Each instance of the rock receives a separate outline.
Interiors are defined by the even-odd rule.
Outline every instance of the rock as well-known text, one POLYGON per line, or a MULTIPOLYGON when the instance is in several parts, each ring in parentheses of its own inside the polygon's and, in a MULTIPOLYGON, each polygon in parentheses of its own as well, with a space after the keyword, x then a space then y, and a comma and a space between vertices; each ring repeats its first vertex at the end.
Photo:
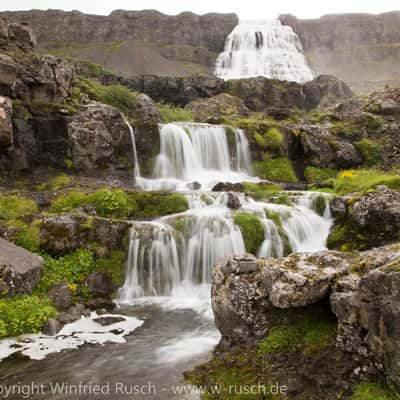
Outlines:
POLYGON ((340 248, 344 246, 350 250, 355 249, 364 250, 376 246, 380 246, 400 240, 400 192, 388 189, 386 186, 378 186, 375 191, 366 194, 360 197, 347 196, 340 199, 336 199, 334 203, 333 212, 337 219, 336 224, 328 238, 328 246, 331 248, 340 248))
POLYGON ((193 113, 196 121, 216 124, 223 123, 226 118, 241 118, 249 116, 249 109, 244 104, 242 100, 229 94, 221 93, 216 96, 206 99, 199 98, 187 104, 185 108, 193 113))
POLYGON ((76 170, 81 170, 87 173, 93 173, 99 168, 109 168, 116 162, 118 155, 123 154, 127 155, 127 159, 133 160, 132 151, 132 146, 126 146, 131 140, 129 129, 122 113, 116 108, 95 102, 88 105, 76 116, 68 126, 68 131, 71 149, 73 165, 76 170))
POLYGON ((36 46, 36 36, 32 29, 31 29, 27 23, 11 23, 8 28, 8 37, 14 40, 23 47, 28 49, 32 48, 36 46))
POLYGON ((54 336, 63 328, 63 324, 62 324, 57 320, 53 319, 49 319, 44 326, 42 330, 43 334, 50 336, 54 336))
POLYGON ((268 107, 266 114, 266 118, 271 117, 277 120, 284 120, 290 118, 293 114, 293 110, 289 108, 285 107, 268 107))
POLYGON ((121 322, 125 322, 125 318, 116 316, 105 316, 101 317, 98 317, 93 320, 103 326, 107 326, 121 322))
POLYGON ((60 214, 52 216, 48 216, 44 218, 41 226, 40 233, 41 248, 52 254, 58 255, 67 253, 80 248, 84 248, 91 243, 95 242, 104 247, 107 252, 113 249, 120 248, 124 236, 130 226, 129 222, 90 216, 71 214, 60 214))
POLYGON ((38 283, 42 273, 43 267, 43 259, 40 257, 22 248, 8 242, 0 238, 0 280, 1 286, 0 297, 26 294, 30 294, 38 283))
POLYGON ((221 183, 216 184, 212 189, 212 191, 219 192, 244 192, 245 188, 243 184, 241 183, 219 182, 221 183))
POLYGON ((0 153, 4 153, 8 151, 12 148, 14 140, 13 139, 12 111, 12 103, 10 99, 5 97, 0 96, 0 153))
POLYGON ((72 293, 68 283, 64 282, 54 286, 48 291, 47 295, 53 303, 56 308, 61 311, 64 311, 70 308, 72 304, 72 293))
POLYGON ((90 274, 87 279, 86 284, 90 292, 91 296, 96 297, 101 297, 110 298, 114 290, 114 286, 112 280, 108 274, 104 272, 95 272, 90 274))
POLYGON ((77 303, 79 304, 74 305, 67 310, 68 311, 61 312, 58 318, 58 321, 62 324, 68 324, 80 319, 83 315, 84 316, 86 317, 90 315, 90 313, 85 307, 83 304, 77 303))
POLYGON ((186 185, 186 187, 190 190, 200 190, 201 188, 201 184, 198 182, 193 182, 186 185))
POLYGON ((7 41, 8 37, 8 22, 4 19, 0 18, 0 43, 5 42, 7 41))
POLYGON ((117 306, 115 304, 111 299, 98 297, 99 298, 90 299, 86 304, 89 309, 94 310, 101 309, 105 309, 110 312, 111 311, 117 306))
POLYGON ((241 203, 238 197, 235 195, 229 192, 227 195, 227 202, 226 204, 228 208, 235 210, 241 208, 241 203))
POLYGON ((7 92, 7 91, 11 94, 10 88, 14 85, 17 77, 17 70, 12 58, 6 55, 0 54, 0 88, 2 88, 2 92, 7 92))

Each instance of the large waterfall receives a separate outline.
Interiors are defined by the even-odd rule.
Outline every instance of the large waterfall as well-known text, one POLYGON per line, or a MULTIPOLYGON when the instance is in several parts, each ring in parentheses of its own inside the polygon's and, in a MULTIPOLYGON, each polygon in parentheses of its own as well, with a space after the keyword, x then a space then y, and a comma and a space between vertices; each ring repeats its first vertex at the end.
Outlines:
POLYGON ((226 40, 224 52, 220 54, 217 60, 215 72, 216 76, 225 79, 235 79, 262 76, 282 80, 301 82, 312 80, 313 74, 306 61, 300 40, 296 33, 288 26, 282 25, 278 19, 270 21, 241 21, 228 36, 226 40))

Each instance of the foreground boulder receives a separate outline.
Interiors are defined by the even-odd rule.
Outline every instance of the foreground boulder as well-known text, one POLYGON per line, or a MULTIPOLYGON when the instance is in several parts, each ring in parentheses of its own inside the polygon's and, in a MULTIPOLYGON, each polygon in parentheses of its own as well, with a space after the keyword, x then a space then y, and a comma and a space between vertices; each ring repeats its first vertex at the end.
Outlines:
POLYGON ((40 279, 43 267, 43 259, 40 257, 22 248, 8 242, 0 238, 0 297, 31 293, 40 279))
POLYGON ((270 333, 270 329, 285 320, 291 310, 295 313, 301 313, 305 306, 320 309, 322 304, 329 319, 332 312, 336 315, 338 327, 336 341, 339 348, 346 354, 352 354, 357 358, 361 357, 373 364, 375 369, 381 371, 396 385, 400 385, 400 293, 400 245, 396 244, 360 253, 343 253, 332 251, 324 251, 313 254, 295 254, 283 259, 258 259, 250 255, 228 258, 220 261, 213 270, 212 285, 212 304, 216 324, 222 335, 220 350, 239 345, 257 344, 270 333))
POLYGON ((400 191, 392 190, 385 186, 379 186, 375 190, 360 197, 354 196, 350 196, 334 199, 332 203, 332 211, 336 220, 336 224, 330 234, 328 241, 328 247, 333 248, 347 250, 357 249, 362 250, 394 242, 400 240, 400 191))

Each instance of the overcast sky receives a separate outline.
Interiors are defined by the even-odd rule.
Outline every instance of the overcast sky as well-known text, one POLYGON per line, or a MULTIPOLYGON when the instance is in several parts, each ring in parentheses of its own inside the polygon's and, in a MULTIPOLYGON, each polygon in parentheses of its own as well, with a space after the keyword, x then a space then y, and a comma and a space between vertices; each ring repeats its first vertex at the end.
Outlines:
POLYGON ((274 18, 283 13, 290 13, 302 18, 315 18, 325 14, 332 13, 362 12, 377 13, 395 10, 400 10, 400 0, 394 0, 277 0, 0 0, 0 10, 48 9, 79 10, 86 13, 103 14, 108 14, 115 9, 139 10, 144 9, 155 9, 168 14, 177 14, 183 11, 191 11, 201 14, 209 12, 235 12, 243 19, 267 19, 274 18))

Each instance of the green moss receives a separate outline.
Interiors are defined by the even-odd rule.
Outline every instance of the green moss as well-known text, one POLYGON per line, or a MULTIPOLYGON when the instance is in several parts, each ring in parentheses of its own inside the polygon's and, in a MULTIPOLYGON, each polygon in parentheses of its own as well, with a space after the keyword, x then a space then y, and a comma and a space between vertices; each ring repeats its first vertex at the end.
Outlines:
POLYGON ((95 266, 96 271, 102 271, 108 273, 111 277, 113 282, 116 286, 120 286, 124 283, 126 260, 126 256, 125 251, 119 250, 114 250, 110 252, 108 257, 96 260, 96 268, 95 266))
POLYGON ((354 124, 347 122, 338 121, 334 121, 330 132, 336 135, 339 135, 350 138, 355 138, 359 136, 360 132, 360 127, 354 124))
POLYGON ((399 398, 398 394, 396 394, 389 388, 384 384, 380 382, 362 382, 357 384, 355 388, 354 394, 351 396, 350 400, 394 400, 399 398))
POLYGON ((57 312, 48 299, 35 296, 19 296, 17 297, 9 298, 0 300, 0 337, 2 338, 12 336, 16 336, 27 333, 36 333, 40 332, 42 328, 49 318, 57 318, 57 312))
POLYGON ((246 251, 255 255, 264 240, 265 233, 264 232, 264 228, 259 218, 253 214, 239 213, 234 216, 234 223, 240 228, 245 243, 246 251))
POLYGON ((273 181, 286 182, 297 182, 297 178, 292 165, 291 161, 286 157, 280 157, 276 158, 266 158, 262 161, 254 163, 254 168, 257 176, 261 178, 273 181))
POLYGON ((282 228, 282 222, 281 217, 279 213, 272 210, 265 209, 265 213, 267 218, 273 221, 278 228, 282 228))
POLYGON ((180 107, 165 103, 158 103, 157 107, 159 111, 163 122, 168 123, 172 122, 185 121, 194 121, 194 114, 190 111, 180 107))
POLYGON ((282 187, 278 185, 274 185, 263 183, 258 184, 254 183, 246 183, 244 184, 246 193, 252 197, 257 200, 261 200, 266 198, 270 196, 270 195, 278 192, 282 190, 282 187))
POLYGON ((182 195, 178 193, 158 192, 143 192, 129 191, 125 192, 119 189, 108 189, 104 188, 92 193, 77 192, 75 191, 64 194, 55 199, 51 206, 50 211, 55 213, 66 212, 70 212, 79 207, 90 205, 95 207, 98 215, 105 218, 140 219, 148 219, 157 217, 186 211, 188 207, 187 199, 182 195))
POLYGON ((305 170, 305 177, 307 182, 317 184, 322 184, 329 179, 334 178, 337 176, 338 172, 337 170, 328 168, 319 168, 311 166, 307 166, 305 170))
POLYGON ((333 344, 336 336, 337 324, 333 318, 326 317, 323 312, 312 308, 308 308, 304 310, 299 310, 283 323, 272 327, 269 332, 267 337, 259 345, 259 352, 260 356, 272 353, 301 351, 305 354, 310 354, 323 348, 333 344))
POLYGON ((376 141, 366 138, 364 138, 361 140, 353 143, 357 150, 362 154, 364 161, 365 165, 370 166, 368 167, 374 166, 381 163, 383 159, 383 148, 381 144, 376 141))
POLYGON ((0 195, 0 220, 8 220, 20 218, 26 215, 31 215, 37 213, 38 209, 37 205, 34 201, 19 195, 0 195))
POLYGON ((32 252, 38 253, 40 249, 40 221, 38 220, 33 222, 29 224, 23 222, 19 220, 9 220, 7 226, 13 227, 17 232, 14 239, 15 244, 28 250, 32 252))
POLYGON ((49 182, 41 184, 37 186, 38 191, 43 191, 50 190, 55 191, 65 187, 71 184, 71 177, 65 174, 61 174, 51 179, 50 180, 49 182))
POLYGON ((383 127, 384 123, 384 122, 383 118, 370 115, 364 115, 364 119, 365 125, 368 131, 372 133, 376 133, 378 131, 383 127))
POLYGON ((316 212, 321 216, 323 216, 325 212, 326 208, 326 199, 324 195, 317 195, 319 196, 315 198, 313 202, 314 202, 313 207, 316 212))

